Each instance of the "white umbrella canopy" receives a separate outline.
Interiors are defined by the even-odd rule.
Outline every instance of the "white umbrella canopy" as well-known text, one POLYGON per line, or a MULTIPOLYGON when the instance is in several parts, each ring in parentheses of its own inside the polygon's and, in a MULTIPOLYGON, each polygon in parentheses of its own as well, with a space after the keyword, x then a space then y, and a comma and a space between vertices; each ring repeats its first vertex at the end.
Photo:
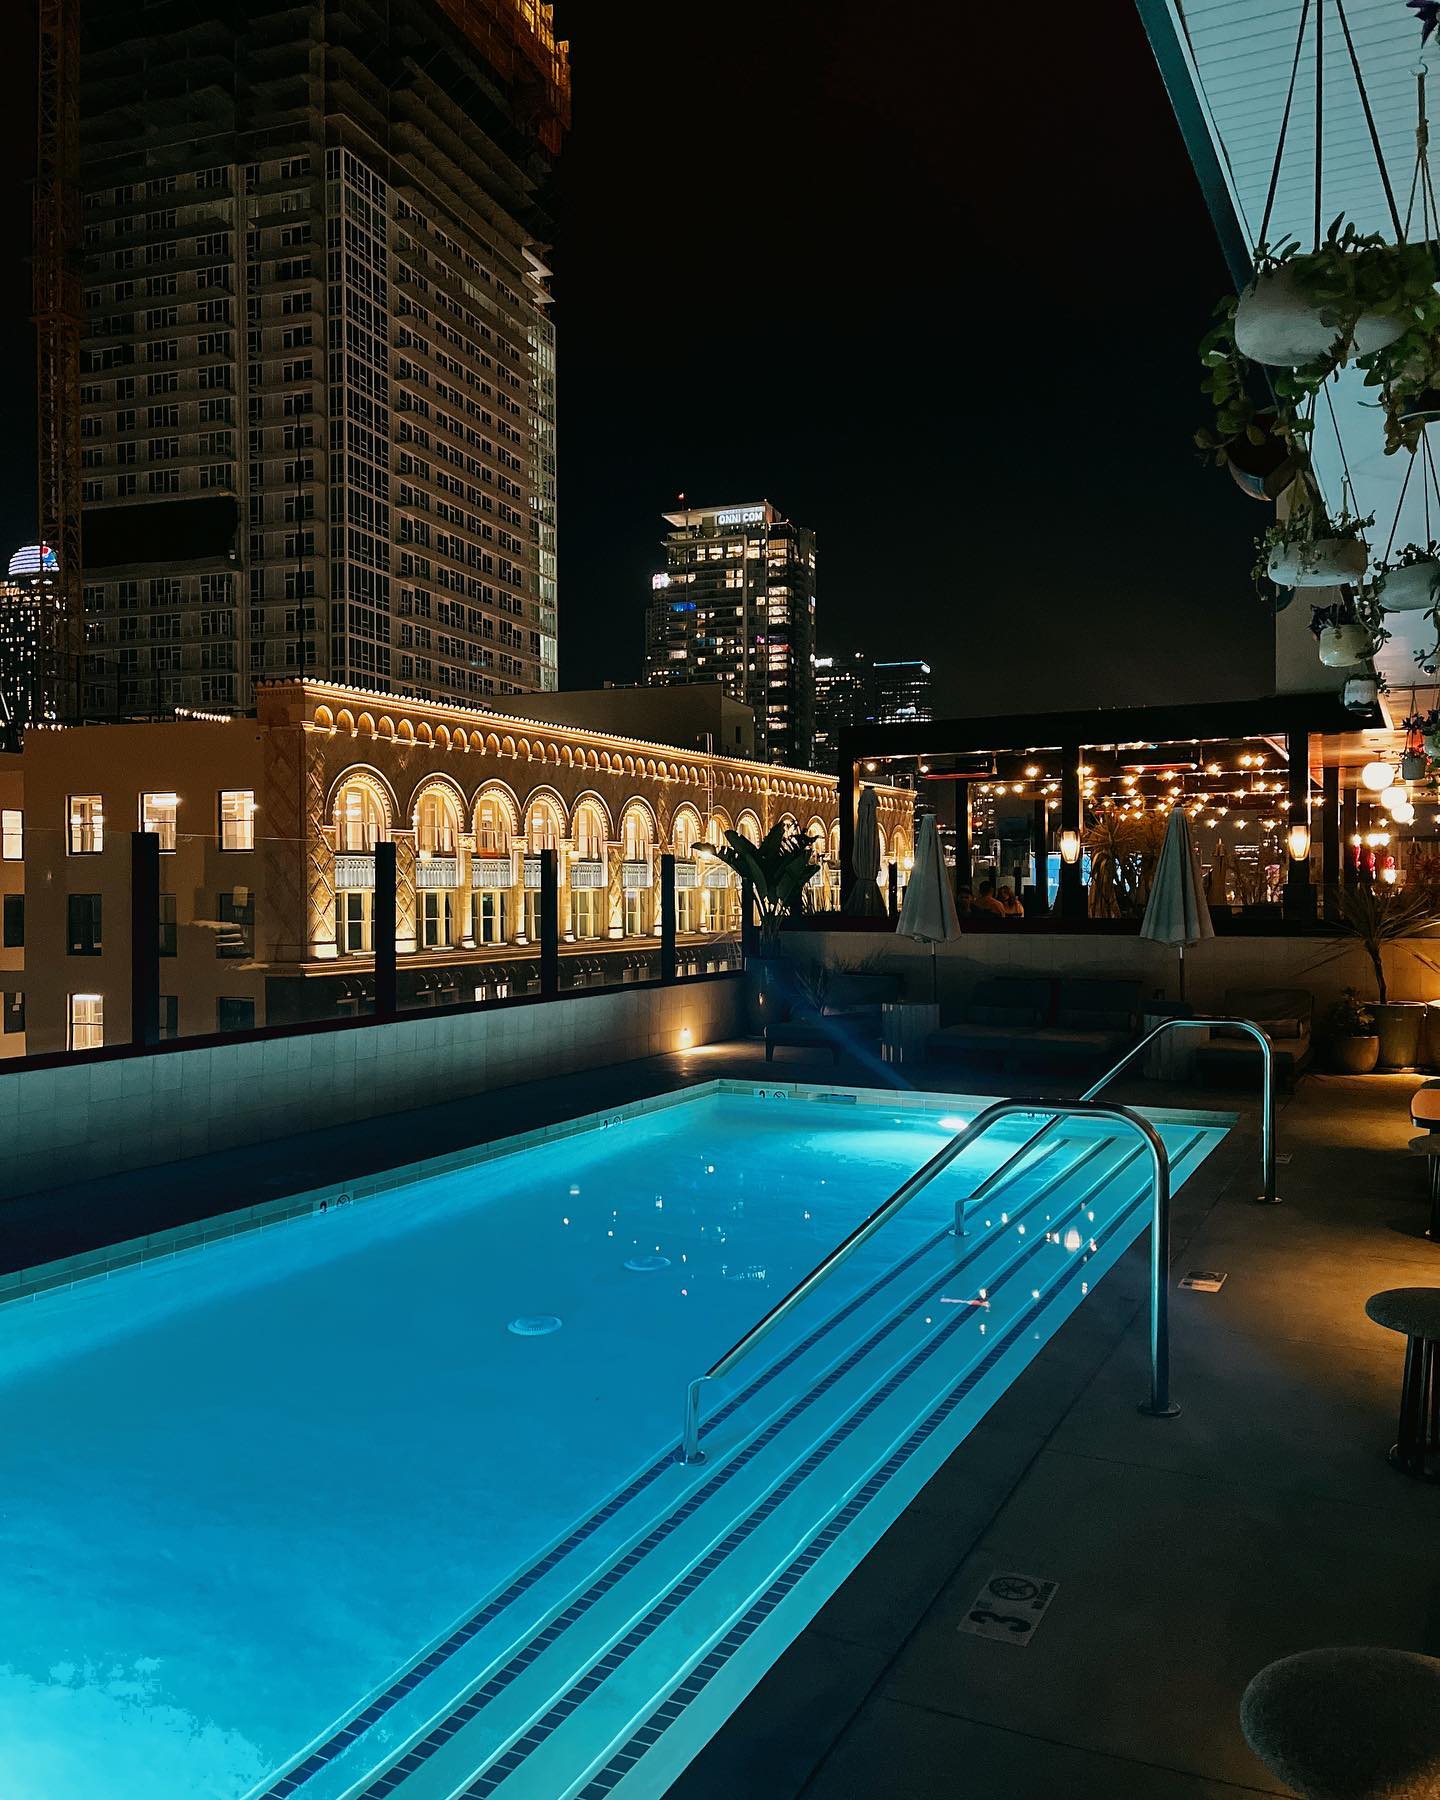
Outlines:
POLYGON ((1181 1001, 1185 996, 1184 952, 1187 947, 1212 938, 1214 933, 1200 868, 1186 811, 1179 805, 1172 809, 1140 931, 1142 937, 1179 948, 1180 955, 1179 976, 1181 1001))
POLYGON ((856 879, 843 908, 845 914, 863 916, 882 916, 886 909, 876 884, 880 869, 880 860, 877 794, 872 787, 862 787, 858 803, 851 866, 856 879))
POLYGON ((921 821, 916 846, 914 864, 904 898, 897 927, 898 933, 932 944, 932 1003, 937 995, 937 977, 934 945, 954 941, 963 934, 940 844, 934 815, 925 815, 921 821))

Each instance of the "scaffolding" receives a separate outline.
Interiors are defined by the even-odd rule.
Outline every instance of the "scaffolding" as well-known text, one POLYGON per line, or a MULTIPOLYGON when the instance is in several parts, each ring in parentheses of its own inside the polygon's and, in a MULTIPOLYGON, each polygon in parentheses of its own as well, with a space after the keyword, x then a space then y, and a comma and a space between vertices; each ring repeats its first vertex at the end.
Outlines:
POLYGON ((37 359, 39 544, 54 550, 57 560, 54 601, 42 610, 39 692, 32 697, 30 717, 69 720, 79 716, 79 666, 83 647, 79 401, 79 358, 81 319, 78 214, 79 0, 39 0, 39 23, 37 160, 33 208, 33 298, 37 359))

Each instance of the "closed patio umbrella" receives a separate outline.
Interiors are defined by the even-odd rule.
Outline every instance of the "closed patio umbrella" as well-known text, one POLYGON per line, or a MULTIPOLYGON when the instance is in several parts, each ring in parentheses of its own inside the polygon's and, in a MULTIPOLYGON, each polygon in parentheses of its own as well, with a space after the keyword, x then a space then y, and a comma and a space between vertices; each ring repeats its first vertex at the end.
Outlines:
POLYGON ((858 804, 851 866, 856 879, 842 910, 847 914, 866 917, 883 916, 886 909, 877 886, 880 862, 877 795, 872 787, 862 787, 858 804))
POLYGON ((898 933, 930 944, 932 952, 932 1003, 938 999, 938 983, 935 946, 940 942, 954 941, 963 934, 939 841, 934 815, 926 815, 921 820, 911 877, 905 893, 897 928, 898 933))
POLYGON ((1184 952, 1187 947, 1214 937, 1214 932, 1188 819, 1185 809, 1178 805, 1171 811, 1140 933, 1143 938, 1178 947, 1180 999, 1185 1000, 1184 952))

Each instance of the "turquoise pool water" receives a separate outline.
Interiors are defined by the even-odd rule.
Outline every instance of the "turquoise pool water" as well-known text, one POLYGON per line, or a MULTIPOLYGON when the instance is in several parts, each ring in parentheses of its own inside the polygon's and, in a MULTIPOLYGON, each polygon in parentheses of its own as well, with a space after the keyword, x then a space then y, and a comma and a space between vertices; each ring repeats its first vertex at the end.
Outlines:
MULTIPOLYGON (((684 1386, 951 1135, 973 1106, 962 1101, 905 1111, 707 1093, 430 1180, 0 1308, 0 1425, 6 1446, 0 1541, 0 1791, 9 1800, 238 1800, 257 1794, 447 1628, 678 1438, 684 1386)), ((1018 1121, 978 1146, 840 1271, 817 1306, 832 1309, 948 1221, 954 1203, 1030 1129, 1018 1121)), ((781 1355, 799 1328, 768 1339, 762 1361, 781 1355)))

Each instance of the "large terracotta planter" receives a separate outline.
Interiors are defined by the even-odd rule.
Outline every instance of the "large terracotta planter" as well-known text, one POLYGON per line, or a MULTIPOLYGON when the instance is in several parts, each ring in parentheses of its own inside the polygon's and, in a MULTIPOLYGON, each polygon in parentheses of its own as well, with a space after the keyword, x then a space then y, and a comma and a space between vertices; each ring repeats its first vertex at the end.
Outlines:
POLYGON ((1426 1009, 1423 1002, 1393 1002, 1369 1007, 1375 1021, 1378 1035, 1379 1066, 1388 1069, 1413 1068, 1419 1062, 1421 1033, 1426 1017, 1426 1009))
MULTIPOLYGON (((1250 360, 1267 366, 1296 368, 1328 356, 1337 336, 1336 328, 1323 322, 1317 309, 1302 292, 1296 274, 1308 259, 1297 257, 1278 268, 1262 273, 1240 294, 1234 322, 1236 347, 1250 360)), ((1362 314, 1356 325, 1349 349, 1351 359, 1385 348, 1403 334, 1402 320, 1375 314, 1362 314)))
POLYGON ((1276 585, 1289 588, 1330 587, 1362 581, 1368 562, 1368 553, 1364 544, 1352 538, 1319 537, 1277 546, 1271 553, 1267 563, 1267 574, 1276 585))
POLYGON ((1376 1068, 1380 1052, 1380 1040, 1378 1035, 1362 1036, 1343 1036, 1332 1039, 1327 1056, 1334 1072, 1351 1075, 1368 1074, 1376 1068))

